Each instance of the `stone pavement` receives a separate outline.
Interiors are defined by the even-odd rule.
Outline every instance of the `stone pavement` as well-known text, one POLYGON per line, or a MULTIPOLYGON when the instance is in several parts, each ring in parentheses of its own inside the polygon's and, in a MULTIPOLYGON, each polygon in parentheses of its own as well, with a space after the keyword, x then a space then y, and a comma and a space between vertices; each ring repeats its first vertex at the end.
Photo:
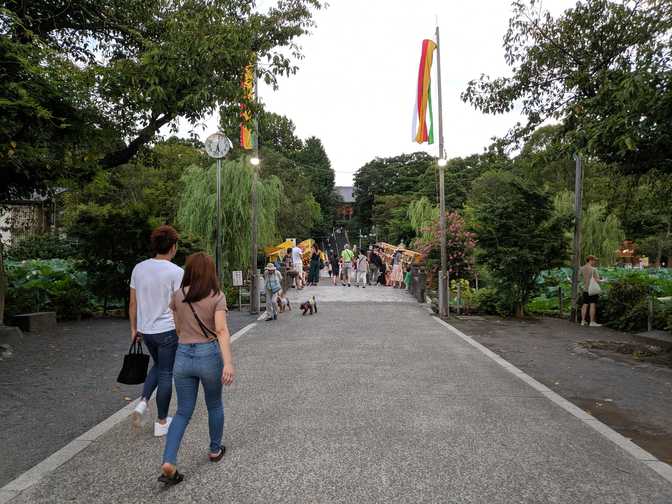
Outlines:
POLYGON ((185 436, 178 463, 186 481, 170 489, 156 483, 164 441, 152 438, 149 424, 140 432, 132 432, 129 419, 117 425, 44 479, 14 497, 11 504, 69 502, 153 503, 218 502, 249 503, 379 502, 500 503, 638 503, 672 503, 672 485, 640 461, 493 360, 466 340, 437 322, 404 292, 382 288, 360 289, 326 286, 291 293, 296 301, 315 293, 321 308, 317 315, 302 317, 297 310, 282 315, 277 322, 260 322, 233 345, 237 371, 237 383, 225 392, 227 456, 218 465, 207 462, 207 419, 202 401, 185 436))

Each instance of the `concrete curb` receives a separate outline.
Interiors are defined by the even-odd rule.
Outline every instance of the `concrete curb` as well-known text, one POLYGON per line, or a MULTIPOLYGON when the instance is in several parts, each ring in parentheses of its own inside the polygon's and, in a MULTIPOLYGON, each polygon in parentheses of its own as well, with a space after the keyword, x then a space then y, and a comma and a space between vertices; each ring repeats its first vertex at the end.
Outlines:
POLYGON ((639 461, 646 465, 667 481, 672 483, 672 466, 661 461, 628 439, 595 418, 533 378, 515 366, 448 323, 437 317, 431 317, 454 334, 478 350, 539 392, 560 407, 617 445, 639 461))
MULTIPOLYGON (((125 406, 115 413, 69 443, 1 488, 0 489, 0 504, 6 504, 23 491, 37 483, 48 474, 55 470, 93 443, 99 438, 127 418, 135 408, 140 399, 138 398, 125 406)), ((252 322, 229 337, 232 343, 256 326, 256 322, 252 322)))

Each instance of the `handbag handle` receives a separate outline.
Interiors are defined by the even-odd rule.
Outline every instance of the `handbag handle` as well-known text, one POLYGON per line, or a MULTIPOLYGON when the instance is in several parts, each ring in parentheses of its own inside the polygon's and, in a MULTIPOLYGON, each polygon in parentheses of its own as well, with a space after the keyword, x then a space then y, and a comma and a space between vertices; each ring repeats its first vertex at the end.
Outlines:
POLYGON ((136 338, 131 344, 130 348, 129 349, 129 354, 138 354, 142 355, 143 353, 141 340, 140 338, 136 338))

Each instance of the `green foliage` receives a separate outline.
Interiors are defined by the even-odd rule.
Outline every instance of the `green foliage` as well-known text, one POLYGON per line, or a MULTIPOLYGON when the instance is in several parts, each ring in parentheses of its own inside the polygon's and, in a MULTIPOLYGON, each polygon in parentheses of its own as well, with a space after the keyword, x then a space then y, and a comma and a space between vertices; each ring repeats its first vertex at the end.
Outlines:
POLYGON ((263 179, 275 177, 281 181, 280 204, 276 221, 279 237, 284 238, 292 237, 302 238, 311 236, 311 232, 322 220, 321 207, 309 190, 309 183, 301 168, 293 161, 272 149, 266 147, 262 152, 263 161, 260 174, 263 179))
POLYGON ((375 227, 377 235, 377 240, 399 245, 402 241, 408 244, 415 234, 407 216, 408 211, 408 207, 411 202, 411 196, 395 194, 376 196, 373 208, 373 212, 372 223, 375 227))
MULTIPOLYGON (((614 329, 625 331, 637 331, 646 330, 649 311, 649 300, 653 293, 651 283, 645 278, 641 276, 631 276, 618 280, 610 284, 606 296, 601 297, 599 308, 605 324, 614 329)), ((654 327, 661 329, 665 326, 663 321, 656 317, 654 327)), ((659 312, 661 303, 655 302, 655 311, 659 312)))
POLYGON ((416 235, 416 240, 423 242, 429 242, 435 238, 434 231, 434 226, 439 218, 439 210, 438 206, 432 204, 428 198, 423 196, 423 197, 410 203, 408 207, 407 216, 410 224, 416 235))
POLYGON ((373 223, 375 214, 374 206, 378 197, 395 195, 408 196, 409 202, 418 191, 420 178, 436 164, 434 158, 424 152, 417 152, 412 154, 406 154, 391 158, 377 158, 366 164, 357 171, 354 177, 354 194, 355 200, 354 207, 355 217, 362 228, 369 228, 373 223))
POLYGON ((273 7, 259 11, 252 0, 85 0, 66 6, 47 0, 33 0, 29 2, 4 2, 0 27, 0 157, 0 200, 47 186, 64 177, 88 177, 98 164, 110 169, 128 163, 162 128, 182 118, 194 126, 209 115, 220 102, 234 109, 245 99, 240 84, 244 69, 255 56, 261 63, 257 68, 260 78, 276 86, 278 75, 294 74, 301 53, 294 41, 311 29, 313 10, 323 7, 319 0, 278 1, 273 7))
POLYGON ((73 240, 54 233, 46 233, 48 234, 35 235, 22 239, 8 247, 5 252, 8 260, 19 261, 34 259, 67 259, 80 257, 77 248, 77 244, 73 240))
POLYGON ((505 301, 504 302, 496 288, 482 288, 474 293, 473 302, 477 311, 482 314, 504 316, 510 315, 510 310, 505 301))
POLYGON ((334 195, 335 174, 331 167, 330 161, 320 140, 315 137, 310 137, 304 143, 302 149, 291 156, 300 168, 309 185, 302 190, 312 194, 319 205, 323 219, 315 222, 315 234, 324 236, 331 232, 337 201, 334 195))
POLYGON ((39 311, 55 311, 59 320, 79 319, 83 315, 89 313, 93 308, 92 295, 87 286, 87 275, 79 270, 77 262, 58 259, 46 260, 7 261, 5 265, 8 278, 7 304, 5 313, 6 321, 10 322, 14 315, 39 311))
MULTIPOLYGON (((251 207, 252 168, 242 159, 241 161, 226 161, 222 163, 222 204, 221 236, 224 270, 245 269, 250 268, 251 207)), ((214 165, 206 170, 194 167, 187 170, 181 180, 183 190, 178 208, 177 222, 182 230, 201 238, 204 247, 209 253, 214 255, 216 238, 216 170, 214 165)), ((276 220, 280 206, 282 185, 275 175, 267 178, 257 180, 258 222, 258 230, 257 243, 261 246, 275 242, 278 237, 276 220)))
POLYGON ((524 307, 535 291, 537 278, 541 271, 556 264, 560 264, 566 255, 567 245, 562 222, 554 216, 549 196, 530 186, 510 172, 493 171, 486 173, 474 182, 468 210, 469 220, 479 239, 478 260, 491 271, 499 295, 508 305, 508 311, 522 317, 524 307))
MULTIPOLYGON (((625 235, 618 217, 612 213, 608 213, 607 203, 592 203, 582 212, 581 227, 581 255, 582 261, 591 254, 598 257, 603 266, 612 266, 616 263, 618 252, 625 235)), ((554 199, 554 207, 557 215, 570 222, 574 217, 574 192, 564 191, 557 194, 554 199)), ((573 248, 573 235, 568 235, 570 239, 570 248, 573 248)))
POLYGON ((135 205, 122 206, 88 204, 78 207, 69 226, 69 234, 78 241, 84 268, 88 273, 90 287, 95 294, 102 299, 127 299, 129 294, 129 283, 132 270, 137 263, 149 257, 149 237, 154 226, 149 223, 146 211, 143 207, 135 205))
POLYGON ((581 1, 555 18, 534 0, 515 0, 513 4, 513 15, 504 39, 505 58, 512 71, 512 76, 492 79, 486 76, 470 82, 461 98, 487 113, 503 113, 511 110, 518 103, 528 120, 526 125, 514 127, 509 136, 509 142, 525 138, 538 126, 549 120, 561 120, 563 128, 558 133, 572 150, 581 149, 598 156, 605 162, 618 163, 628 171, 642 173, 657 167, 670 171, 672 158, 670 136, 672 116, 668 112, 672 99, 668 55, 672 34, 672 13, 667 2, 592 0, 581 1))

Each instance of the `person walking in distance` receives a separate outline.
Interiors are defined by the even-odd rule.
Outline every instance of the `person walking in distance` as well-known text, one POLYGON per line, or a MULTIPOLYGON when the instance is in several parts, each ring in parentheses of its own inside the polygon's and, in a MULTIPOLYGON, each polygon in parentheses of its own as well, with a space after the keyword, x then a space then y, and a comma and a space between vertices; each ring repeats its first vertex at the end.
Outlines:
POLYGON ((353 268, 353 262, 354 254, 350 248, 350 244, 346 244, 344 249, 341 253, 341 257, 343 260, 342 270, 343 272, 343 285, 344 287, 347 281, 348 288, 351 286, 351 279, 353 268))
POLYGON ((303 251, 300 247, 296 246, 291 249, 293 268, 296 273, 295 281, 295 285, 297 289, 302 289, 304 285, 303 278, 303 251))
POLYGON ((367 284, 367 277, 368 269, 369 265, 367 257, 360 251, 357 259, 356 274, 356 286, 358 287, 361 285, 364 289, 367 284))
POLYGON ((156 399, 158 420, 154 426, 154 435, 158 437, 163 436, 167 433, 171 420, 168 414, 172 393, 173 364, 178 343, 173 317, 169 305, 173 292, 180 287, 184 270, 171 262, 177 251, 178 234, 173 227, 166 225, 156 228, 152 233, 150 239, 154 257, 141 262, 134 267, 131 275, 129 313, 132 340, 141 339, 145 344, 153 360, 153 366, 146 376, 141 399, 132 414, 134 427, 140 427, 143 417, 147 410, 147 404, 153 392, 157 390, 156 399))
POLYGON ((368 259, 369 263, 369 276, 368 280, 369 284, 374 286, 378 284, 378 279, 382 266, 382 261, 375 248, 370 246, 368 259))
POLYGON ((329 259, 332 271, 332 277, 333 285, 336 286, 340 276, 340 260, 338 256, 335 251, 332 251, 331 255, 329 259))
POLYGON ((317 244, 313 244, 311 250, 310 267, 309 265, 308 286, 317 286, 319 282, 320 272, 322 261, 321 254, 319 248, 317 244))
POLYGON ((396 249, 392 257, 392 264, 391 281, 394 288, 401 288, 403 280, 402 259, 402 253, 401 249, 396 249))
POLYGON ((195 408, 199 385, 202 384, 208 413, 209 443, 207 456, 210 462, 218 462, 224 456, 226 449, 222 442, 224 426, 224 410, 222 398, 222 386, 233 384, 235 373, 226 316, 227 309, 226 298, 220 290, 213 259, 205 253, 199 252, 188 257, 181 288, 173 295, 170 307, 173 311, 179 340, 174 369, 175 388, 177 395, 177 411, 167 435, 159 481, 169 486, 183 481, 183 475, 177 471, 177 456, 182 439, 195 408))
POLYGON ((591 255, 587 257, 587 262, 580 269, 580 273, 583 285, 583 294, 581 314, 581 325, 588 325, 595 328, 602 326, 596 322, 596 308, 601 290, 599 284, 602 280, 599 276, 598 271, 596 267, 597 263, 597 257, 591 255), (587 319, 588 313, 590 316, 590 323, 588 324, 587 319))
POLYGON ((266 267, 264 275, 264 282, 266 294, 266 321, 277 320, 277 312, 278 308, 277 299, 282 289, 281 287, 282 281, 282 276, 273 263, 269 263, 266 267))

